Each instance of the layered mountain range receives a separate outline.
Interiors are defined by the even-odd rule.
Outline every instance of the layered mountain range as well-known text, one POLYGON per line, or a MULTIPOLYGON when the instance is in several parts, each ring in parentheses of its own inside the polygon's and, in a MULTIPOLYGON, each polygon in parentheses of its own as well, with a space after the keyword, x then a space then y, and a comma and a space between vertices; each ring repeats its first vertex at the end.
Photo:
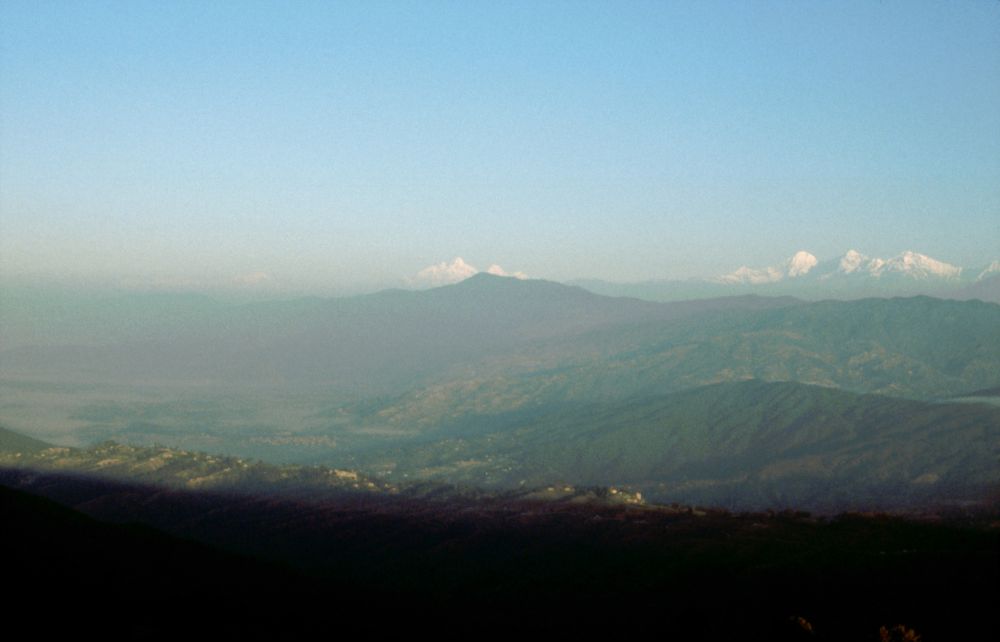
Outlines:
MULTIPOLYGON (((397 290, 359 297, 232 304, 185 296, 126 296, 107 300, 24 303, 2 309, 5 350, 0 351, 0 424, 63 445, 85 445, 106 439, 356 470, 387 482, 420 480, 502 488, 569 484, 625 485, 660 501, 695 501, 739 507, 800 506, 827 510, 989 502, 1000 486, 1000 417, 992 391, 1000 384, 1000 304, 925 297, 807 302, 788 297, 747 296, 665 303, 602 296, 558 283, 478 274, 460 283, 420 292, 397 290)), ((801 254, 785 268, 784 283, 821 278, 820 266, 801 254)))
POLYGON ((769 295, 784 294, 806 299, 833 298, 847 299, 874 296, 911 296, 921 294, 949 298, 968 299, 977 298, 996 302, 1000 301, 1000 261, 972 268, 959 267, 914 251, 906 251, 889 258, 871 257, 853 249, 838 257, 822 261, 808 251, 800 250, 781 264, 764 267, 743 266, 731 272, 712 278, 681 281, 657 281, 618 284, 595 280, 573 282, 597 293, 664 301, 745 293, 769 295))
POLYGON ((742 283, 757 284, 777 282, 786 279, 804 278, 825 279, 849 277, 875 279, 898 277, 920 280, 938 279, 951 281, 963 279, 963 271, 967 282, 970 275, 979 272, 973 279, 978 281, 1000 272, 1000 260, 980 270, 970 271, 909 250, 889 259, 867 256, 855 250, 850 250, 841 257, 821 263, 815 256, 806 251, 799 251, 780 266, 760 269, 754 269, 744 266, 729 274, 719 277, 718 281, 725 283, 742 283))

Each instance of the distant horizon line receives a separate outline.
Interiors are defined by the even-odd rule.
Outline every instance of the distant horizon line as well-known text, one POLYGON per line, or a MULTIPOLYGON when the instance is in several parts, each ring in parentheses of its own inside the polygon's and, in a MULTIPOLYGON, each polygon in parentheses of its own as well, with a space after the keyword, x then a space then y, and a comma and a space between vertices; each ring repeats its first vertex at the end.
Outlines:
MULTIPOLYGON (((135 274, 117 277, 29 272, 0 274, 0 287, 7 289, 31 288, 100 290, 142 292, 207 293, 222 295, 253 297, 282 294, 353 296, 395 289, 418 291, 457 284, 470 277, 482 274, 526 280, 538 280, 571 285, 586 283, 602 283, 621 286, 664 283, 760 286, 768 282, 725 282, 725 278, 742 270, 757 272, 777 269, 780 263, 755 268, 744 264, 730 270, 712 275, 618 279, 596 276, 576 276, 565 280, 516 271, 509 272, 494 262, 482 271, 456 255, 451 259, 427 266, 408 276, 355 282, 350 284, 329 282, 324 283, 297 278, 276 278, 268 270, 258 269, 228 277, 218 274, 203 278, 155 275, 146 276, 135 274), (433 278, 421 280, 421 274, 430 274, 433 278)), ((979 265, 962 266, 937 259, 930 255, 911 249, 903 250, 886 258, 866 254, 851 247, 843 253, 819 260, 810 251, 801 249, 783 259, 785 263, 804 254, 817 262, 811 267, 826 265, 855 253, 863 259, 887 262, 910 256, 922 257, 966 273, 981 270, 1000 273, 1000 256, 979 265)))

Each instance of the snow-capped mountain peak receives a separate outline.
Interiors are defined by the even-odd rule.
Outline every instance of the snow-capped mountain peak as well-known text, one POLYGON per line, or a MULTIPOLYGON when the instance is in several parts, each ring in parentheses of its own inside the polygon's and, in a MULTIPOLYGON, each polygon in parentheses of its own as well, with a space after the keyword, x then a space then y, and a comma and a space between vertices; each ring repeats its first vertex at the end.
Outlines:
POLYGON ((742 266, 732 273, 720 276, 717 280, 720 282, 730 284, 748 284, 757 285, 779 281, 785 276, 780 269, 772 267, 756 269, 746 266, 742 266))
POLYGON ((776 266, 761 268, 751 268, 747 266, 743 266, 731 273, 720 276, 715 281, 728 284, 746 284, 757 285, 777 282, 787 278, 793 278, 803 276, 818 264, 817 257, 806 251, 799 251, 784 262, 783 266, 776 266))
POLYGON ((806 274, 818 264, 818 259, 810 253, 805 251, 799 251, 788 260, 786 264, 786 273, 788 277, 798 277, 806 274))
POLYGON ((995 260, 988 265, 977 277, 975 280, 980 281, 990 277, 996 274, 1000 273, 1000 260, 995 260))
MULTIPOLYGON (((741 267, 733 272, 719 277, 714 281, 727 284, 761 285, 809 275, 824 280, 850 275, 852 279, 865 278, 902 277, 921 280, 934 279, 954 280, 960 278, 963 269, 913 251, 906 251, 894 257, 886 259, 868 256, 852 248, 836 261, 827 262, 818 270, 813 270, 820 264, 815 256, 805 251, 798 252, 779 266, 760 268, 741 267)), ((1000 271, 1000 261, 996 261, 988 270, 1000 271)))
POLYGON ((927 278, 931 277, 946 278, 956 278, 960 276, 962 268, 952 265, 912 251, 905 251, 899 255, 885 261, 883 265, 879 266, 876 276, 887 273, 896 273, 916 278, 927 278))
MULTIPOLYGON (((450 262, 446 261, 423 268, 413 277, 406 280, 411 286, 422 287, 435 287, 457 283, 480 272, 478 268, 468 263, 462 257, 456 257, 450 262)), ((523 271, 509 272, 496 264, 491 264, 486 272, 497 276, 510 277, 522 280, 529 278, 523 271)))
POLYGON ((840 258, 835 273, 826 275, 826 279, 838 274, 880 278, 891 274, 914 278, 956 278, 960 276, 962 268, 946 263, 912 251, 907 251, 888 259, 867 256, 855 250, 850 250, 840 258))
POLYGON ((870 258, 855 250, 851 249, 839 260, 838 271, 847 274, 852 273, 862 268, 866 263, 870 262, 870 258))

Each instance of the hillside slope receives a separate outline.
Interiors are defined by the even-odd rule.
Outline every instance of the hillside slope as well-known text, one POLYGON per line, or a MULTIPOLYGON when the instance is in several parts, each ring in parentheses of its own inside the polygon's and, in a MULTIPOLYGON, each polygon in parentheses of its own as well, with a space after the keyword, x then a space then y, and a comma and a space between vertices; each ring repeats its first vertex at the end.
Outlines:
POLYGON ((403 448, 361 456, 361 465, 396 479, 419 478, 475 485, 510 487, 563 483, 578 485, 623 485, 642 490, 653 499, 744 508, 803 507, 822 510, 901 508, 955 501, 985 501, 1000 489, 1000 408, 977 404, 924 403, 797 384, 745 381, 617 402, 556 407, 532 417, 513 417, 506 423, 476 425, 475 419, 435 439, 417 440, 403 448))
POLYGON ((414 435, 477 423, 507 422, 512 413, 522 418, 543 412, 551 405, 608 402, 667 393, 717 383, 754 379, 803 383, 854 391, 929 400, 1000 384, 1000 306, 976 301, 960 302, 920 297, 905 299, 874 299, 846 302, 830 301, 757 310, 720 310, 687 319, 624 324, 536 344, 498 359, 486 359, 453 377, 414 387, 404 394, 337 406, 326 411, 332 421, 364 431, 414 435))
POLYGON ((0 353, 0 373, 7 375, 127 382, 210 382, 246 385, 330 386, 369 393, 404 389, 417 380, 472 363, 491 355, 503 355, 536 343, 573 336, 599 328, 643 322, 667 322, 718 310, 792 305, 792 299, 765 300, 752 297, 718 301, 663 304, 598 296, 581 289, 544 281, 524 281, 481 274, 458 284, 421 292, 390 290, 370 295, 331 299, 310 298, 236 305, 213 305, 183 297, 156 298, 152 308, 139 296, 108 300, 104 306, 74 302, 60 308, 58 324, 44 322, 52 308, 21 312, 20 317, 40 318, 40 330, 26 339, 23 331, 9 349, 0 353))

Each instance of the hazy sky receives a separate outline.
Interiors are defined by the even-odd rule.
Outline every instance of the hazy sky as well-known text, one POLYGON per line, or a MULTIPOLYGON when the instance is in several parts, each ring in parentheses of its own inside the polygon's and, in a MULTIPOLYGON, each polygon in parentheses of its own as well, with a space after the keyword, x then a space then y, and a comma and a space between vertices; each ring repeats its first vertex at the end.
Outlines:
POLYGON ((290 287, 366 287, 397 282, 425 267, 458 256, 484 270, 489 264, 557 280, 585 277, 632 280, 718 274, 743 264, 772 265, 801 248, 827 259, 852 248, 883 257, 910 248, 959 265, 975 266, 1000 257, 1000 2, 482 2, 52 2, 0 1, 0 269, 4 275, 163 285, 270 279, 290 287))

